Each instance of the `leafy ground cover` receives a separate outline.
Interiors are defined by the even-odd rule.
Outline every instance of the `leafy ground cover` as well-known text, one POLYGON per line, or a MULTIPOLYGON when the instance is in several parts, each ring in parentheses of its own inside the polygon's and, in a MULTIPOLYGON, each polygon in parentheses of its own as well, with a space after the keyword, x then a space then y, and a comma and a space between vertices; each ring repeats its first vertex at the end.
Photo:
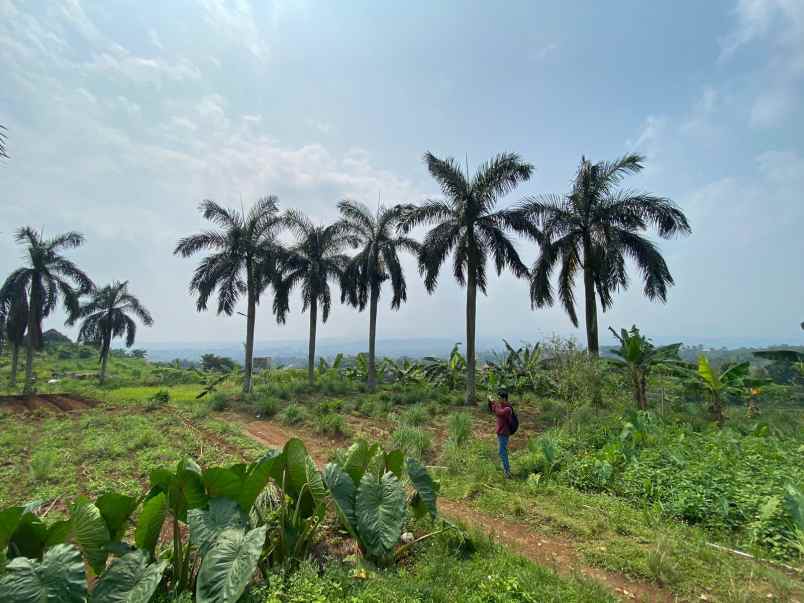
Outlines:
MULTIPOLYGON (((0 507, 40 498, 55 519, 64 514, 77 495, 94 498, 110 489, 133 495, 142 490, 152 469, 173 465, 188 454, 208 466, 256 460, 269 445, 280 446, 290 434, 303 437, 322 464, 358 437, 405 449, 409 456, 423 460, 440 483, 444 507, 470 525, 503 535, 503 549, 476 533, 470 540, 476 552, 470 556, 448 534, 434 537, 396 568, 365 570, 331 546, 295 571, 272 573, 267 582, 248 591, 253 600, 446 600, 450 592, 462 593, 465 600, 601 600, 634 592, 645 600, 656 600, 647 591, 628 590, 630 584, 651 586, 665 600, 803 600, 801 574, 777 564, 802 567, 785 495, 787 485, 802 490, 802 439, 800 415, 768 405, 759 417, 746 418, 744 410, 731 406, 725 429, 716 428, 701 409, 686 407, 678 394, 689 385, 674 381, 668 387, 668 405, 643 414, 630 412, 630 393, 618 373, 602 374, 602 404, 584 386, 591 373, 569 364, 545 372, 533 383, 561 382, 562 386, 539 394, 523 388, 515 399, 522 426, 512 441, 513 480, 503 481, 500 475, 491 419, 481 408, 462 408, 458 391, 417 382, 384 386, 368 394, 360 381, 323 368, 315 387, 307 384, 304 371, 276 370, 256 376, 254 394, 242 396, 237 375, 220 376, 174 367, 175 385, 157 379, 163 368, 134 359, 112 358, 110 382, 102 387, 90 380, 69 378, 47 385, 53 366, 47 357, 41 361, 41 392, 67 392, 101 404, 73 411, 0 412, 0 507), (716 544, 748 551, 761 559, 753 562, 711 546, 716 544), (615 591, 607 577, 622 580, 623 589, 615 591)), ((337 532, 327 532, 326 538, 344 538, 337 532)))

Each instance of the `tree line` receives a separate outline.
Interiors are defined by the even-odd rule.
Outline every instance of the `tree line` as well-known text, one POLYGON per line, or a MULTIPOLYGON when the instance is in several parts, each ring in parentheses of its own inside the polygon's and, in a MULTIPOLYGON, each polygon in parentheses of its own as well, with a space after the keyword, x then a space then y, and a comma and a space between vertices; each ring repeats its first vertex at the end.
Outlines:
MULTIPOLYGON (((644 169, 644 158, 636 153, 595 164, 583 157, 568 193, 527 197, 509 208, 497 209, 498 201, 531 177, 534 167, 513 153, 498 154, 469 174, 453 158, 439 158, 428 152, 423 159, 444 196, 415 204, 380 206, 374 212, 358 201, 344 200, 338 204, 340 218, 329 224, 317 224, 297 209, 281 211, 276 196, 262 197, 248 211, 227 208, 209 199, 200 203, 200 212, 215 227, 180 239, 173 253, 185 258, 204 252, 189 282, 199 312, 206 310, 211 297, 216 297, 218 314, 233 315, 238 301, 246 301, 246 342, 243 392, 251 392, 256 309, 267 290, 273 291, 272 312, 279 324, 285 323, 293 291, 300 291, 303 311, 309 314, 308 377, 313 382, 317 323, 328 321, 336 284, 342 302, 369 313, 368 385, 373 391, 377 382, 375 346, 378 308, 385 284, 390 287, 390 307, 397 310, 407 298, 407 284, 400 257, 405 252, 415 257, 428 294, 436 291, 442 266, 451 258, 453 278, 466 290, 466 402, 476 401, 476 293, 487 293, 489 264, 500 275, 505 269, 530 282, 530 298, 533 309, 552 305, 557 298, 575 326, 579 326, 573 287, 577 276, 582 275, 588 353, 599 355, 597 305, 607 310, 613 303, 615 293, 630 286, 625 259, 632 259, 639 270, 646 297, 664 302, 674 279, 657 246, 643 235, 651 228, 664 239, 692 232, 684 214, 671 199, 619 187, 624 177, 644 169), (534 243, 540 255, 530 268, 521 260, 512 235, 519 235, 534 243), (409 235, 417 227, 429 227, 421 242, 409 235), (286 231, 294 236, 290 244, 280 239, 286 231)), ((78 340, 98 345, 103 381, 112 338, 125 335, 128 347, 134 343, 137 317, 145 325, 153 324, 150 314, 120 281, 100 289, 62 253, 83 243, 81 235, 71 232, 49 240, 28 227, 18 230, 16 240, 27 247, 28 263, 8 276, 0 291, 0 323, 12 349, 12 381, 15 377, 17 350, 27 341, 25 392, 32 392, 32 351, 41 345, 41 323, 61 301, 68 313, 68 325, 82 320, 78 340)))

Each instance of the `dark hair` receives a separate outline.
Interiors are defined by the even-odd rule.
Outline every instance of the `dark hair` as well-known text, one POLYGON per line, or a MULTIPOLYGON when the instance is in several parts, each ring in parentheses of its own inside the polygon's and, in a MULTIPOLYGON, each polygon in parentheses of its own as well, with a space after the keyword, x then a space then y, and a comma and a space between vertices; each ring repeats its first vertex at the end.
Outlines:
POLYGON ((500 398, 504 400, 508 400, 508 393, 506 389, 500 388, 497 393, 500 398))

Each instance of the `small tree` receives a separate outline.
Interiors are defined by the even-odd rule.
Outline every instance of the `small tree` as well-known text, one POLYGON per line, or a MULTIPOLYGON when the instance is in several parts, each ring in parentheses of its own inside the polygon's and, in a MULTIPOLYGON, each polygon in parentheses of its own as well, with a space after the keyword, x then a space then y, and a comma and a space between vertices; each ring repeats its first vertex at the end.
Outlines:
POLYGON ((697 373, 707 391, 710 402, 710 412, 713 418, 721 427, 724 423, 723 398, 726 394, 741 395, 745 387, 745 380, 749 375, 750 362, 745 362, 734 365, 721 372, 710 365, 707 356, 700 355, 697 373))
POLYGON ((612 327, 608 328, 620 343, 620 348, 611 351, 620 358, 628 368, 632 382, 634 398, 640 410, 647 410, 647 378, 653 367, 662 364, 673 364, 682 362, 677 354, 682 344, 678 343, 656 348, 649 339, 641 335, 635 324, 630 330, 622 329, 619 334, 612 327))
POLYGON ((81 307, 76 318, 83 318, 78 337, 79 342, 94 344, 99 347, 99 360, 101 365, 99 379, 100 383, 105 383, 111 340, 116 337, 126 336, 125 346, 130 348, 135 342, 137 325, 130 315, 136 316, 145 326, 151 326, 153 322, 151 315, 138 299, 128 292, 127 282, 116 282, 93 292, 91 300, 81 307))

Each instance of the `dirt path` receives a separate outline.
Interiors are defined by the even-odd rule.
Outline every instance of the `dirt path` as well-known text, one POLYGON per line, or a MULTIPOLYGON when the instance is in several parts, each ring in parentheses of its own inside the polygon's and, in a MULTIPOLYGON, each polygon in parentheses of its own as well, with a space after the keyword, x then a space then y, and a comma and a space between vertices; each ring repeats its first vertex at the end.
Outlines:
POLYGON ((65 412, 79 411, 97 406, 101 402, 70 394, 38 394, 30 397, 19 395, 0 396, 0 408, 12 412, 19 412, 24 413, 42 411, 65 412))
MULTIPOLYGON (((672 602, 674 597, 654 584, 632 580, 620 574, 603 570, 584 564, 571 541, 554 536, 537 533, 524 523, 500 519, 473 509, 463 502, 439 498, 438 507, 447 516, 474 528, 482 529, 491 537, 526 558, 538 564, 550 568, 561 576, 583 575, 604 585, 622 600, 645 602, 672 602)), ((338 443, 334 441, 330 442, 308 433, 302 433, 290 428, 268 421, 251 421, 245 425, 245 433, 259 443, 271 448, 281 448, 290 437, 299 437, 304 441, 309 453, 319 465, 327 461, 329 453, 338 443)))

